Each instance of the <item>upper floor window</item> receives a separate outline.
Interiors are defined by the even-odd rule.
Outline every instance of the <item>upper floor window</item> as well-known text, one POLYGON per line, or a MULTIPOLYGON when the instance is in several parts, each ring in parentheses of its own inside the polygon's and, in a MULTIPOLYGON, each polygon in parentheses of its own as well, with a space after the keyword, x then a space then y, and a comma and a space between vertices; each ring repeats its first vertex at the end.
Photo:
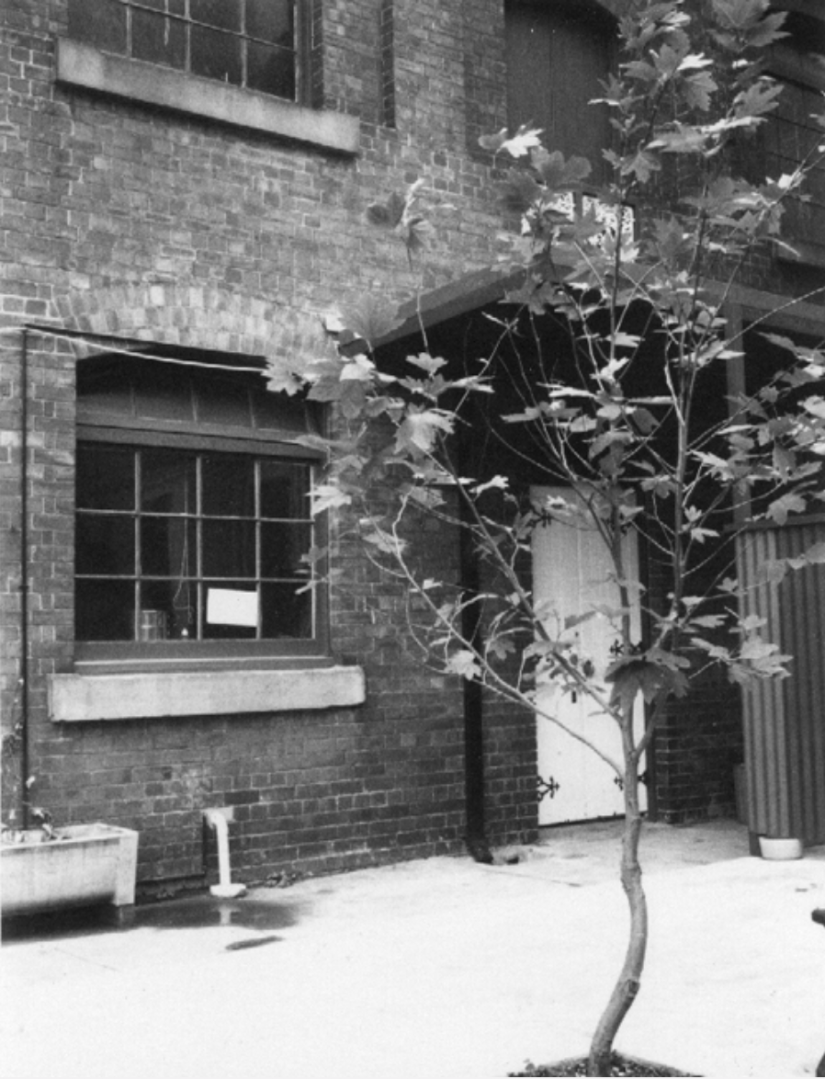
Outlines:
POLYGON ((322 591, 313 585, 312 549, 318 546, 318 527, 309 510, 315 460, 295 439, 315 426, 305 404, 265 392, 257 375, 209 367, 190 356, 180 366, 168 355, 161 360, 104 355, 81 361, 78 377, 78 450, 76 480, 75 635, 78 660, 163 660, 219 657, 227 649, 255 655, 317 656, 324 652, 325 618, 322 591))
POLYGON ((812 265, 825 266, 825 165, 818 150, 823 141, 823 133, 813 116, 825 112, 825 67, 818 57, 825 52, 825 17, 794 10, 788 13, 784 27, 788 37, 773 48, 769 63, 768 73, 785 84, 778 106, 761 133, 761 155, 765 173, 772 178, 794 171, 801 162, 819 160, 808 175, 805 187, 806 198, 790 200, 787 204, 783 225, 783 238, 795 249, 798 260, 812 265))
POLYGON ((299 0, 69 0, 69 37, 114 54, 163 65, 209 79, 294 101, 302 97, 302 84, 305 74, 303 63, 305 28, 300 17, 302 6, 299 0))
POLYGON ((615 44, 615 24, 600 6, 588 0, 560 0, 552 4, 523 0, 508 0, 505 8, 508 120, 511 131, 524 124, 541 128, 546 149, 586 157, 591 163, 593 181, 602 182, 606 175, 602 151, 612 144, 609 111, 605 105, 589 105, 592 99, 603 96, 602 80, 606 79, 614 62, 615 44))

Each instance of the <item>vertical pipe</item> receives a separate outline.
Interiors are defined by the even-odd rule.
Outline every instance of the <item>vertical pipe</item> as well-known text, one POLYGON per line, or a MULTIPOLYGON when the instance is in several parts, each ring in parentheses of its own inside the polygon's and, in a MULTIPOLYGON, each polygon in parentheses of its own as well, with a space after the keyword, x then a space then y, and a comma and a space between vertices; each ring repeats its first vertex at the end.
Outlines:
MULTIPOLYGON (((478 681, 465 679, 463 687, 464 710, 465 766, 465 782, 467 845, 472 856, 479 862, 492 862, 486 831, 484 739, 484 712, 482 687, 478 681)), ((471 536, 466 528, 462 527, 459 540, 460 586, 464 599, 477 595, 480 589, 479 567, 471 536)), ((464 610, 462 630, 466 638, 475 645, 479 643, 481 629, 478 609, 475 604, 464 610)), ((461 517, 466 521, 468 512, 461 503, 461 517)))
POLYGON ((24 327, 22 331, 21 360, 21 422, 20 513, 20 690, 21 712, 21 750, 20 754, 22 827, 26 829, 29 825, 29 810, 27 790, 29 771, 29 644, 28 635, 29 579, 28 551, 29 545, 28 511, 28 329, 24 327))
MULTIPOLYGON (((484 697, 481 683, 465 678, 463 688, 466 839, 468 850, 476 861, 489 864, 493 860, 487 836, 484 719, 484 697)), ((463 600, 477 596, 481 586, 479 559, 469 530, 470 512, 459 495, 459 513, 461 524, 459 542, 459 584, 463 600)), ((466 639, 474 645, 479 644, 482 630, 478 605, 473 603, 463 611, 462 631, 466 639)), ((458 452, 460 475, 473 475, 472 466, 473 452, 465 437, 460 439, 458 452)))

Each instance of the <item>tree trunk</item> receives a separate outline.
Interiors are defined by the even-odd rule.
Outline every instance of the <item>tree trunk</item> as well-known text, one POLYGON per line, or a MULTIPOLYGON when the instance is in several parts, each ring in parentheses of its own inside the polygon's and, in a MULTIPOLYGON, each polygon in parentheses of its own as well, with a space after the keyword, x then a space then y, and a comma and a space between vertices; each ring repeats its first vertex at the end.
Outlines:
POLYGON ((621 865, 621 881, 628 902, 630 915, 630 931, 627 949, 621 972, 592 1039, 586 1072, 587 1076, 609 1076, 613 1043, 620 1026, 638 994, 647 946, 648 934, 647 902, 642 883, 642 873, 638 855, 642 822, 638 797, 638 769, 635 762, 625 754, 624 796, 625 812, 621 865))

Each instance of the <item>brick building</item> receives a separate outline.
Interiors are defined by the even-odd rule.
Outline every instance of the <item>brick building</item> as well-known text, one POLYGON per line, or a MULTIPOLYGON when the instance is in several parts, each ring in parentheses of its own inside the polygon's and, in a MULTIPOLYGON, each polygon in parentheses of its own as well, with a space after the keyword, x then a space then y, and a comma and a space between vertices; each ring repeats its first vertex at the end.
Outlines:
MULTIPOLYGON (((203 809, 234 806, 233 864, 243 880, 287 870, 321 871, 461 849, 468 836, 494 845, 529 840, 536 835, 536 737, 533 717, 479 700, 462 685, 424 670, 402 635, 404 594, 376 576, 338 514, 313 525, 305 504, 317 460, 294 437, 324 426, 327 416, 264 389, 266 356, 322 348, 321 316, 342 301, 376 289, 404 300, 420 284, 392 236, 365 221, 366 206, 421 178, 437 225, 424 270, 428 317, 444 336, 491 298, 474 284, 495 255, 496 209, 492 163, 477 138, 544 107, 552 136, 569 152, 587 126, 560 122, 591 96, 591 81, 610 59, 614 1, 581 5, 465 0, 7 0, 0 11, 0 229, 0 362, 2 373, 2 691, 5 800, 19 797, 21 776, 35 776, 31 797, 63 824, 98 819, 139 829, 142 888, 198 883, 204 875, 203 809), (296 593, 308 573, 302 555, 327 538, 339 584, 296 593), (553 73, 542 101, 521 60, 528 45, 553 73)), ((689 723, 675 711, 656 746, 652 808, 670 820, 731 809, 732 770, 743 741, 737 701, 710 686, 689 723)), ((806 246, 795 264, 765 258, 731 314, 745 321, 821 281, 825 238, 815 206, 807 205, 806 246)), ((816 89, 817 72, 791 64, 799 105, 782 130, 803 138, 805 95, 816 89)), ((441 574, 461 574, 461 553, 434 530, 425 542, 441 574)), ((822 308, 810 302, 793 309, 792 330, 821 334, 822 308)), ((793 3, 801 29, 822 26, 816 3, 793 3)), ((797 152, 777 135, 774 155, 797 152)))

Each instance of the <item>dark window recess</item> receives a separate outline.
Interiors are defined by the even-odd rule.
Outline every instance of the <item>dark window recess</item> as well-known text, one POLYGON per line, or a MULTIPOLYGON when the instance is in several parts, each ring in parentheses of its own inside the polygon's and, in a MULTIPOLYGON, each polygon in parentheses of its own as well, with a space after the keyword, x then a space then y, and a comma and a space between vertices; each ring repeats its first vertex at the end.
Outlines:
POLYGON ((543 130, 543 141, 548 150, 560 150, 567 156, 583 156, 591 162, 593 182, 600 183, 607 177, 602 151, 613 144, 607 106, 587 104, 593 99, 604 96, 602 81, 606 79, 615 61, 615 24, 603 11, 583 0, 553 4, 508 0, 505 10, 508 120, 511 131, 525 123, 543 130))
POLYGON ((789 36, 774 49, 769 64, 769 73, 784 84, 777 109, 760 129, 756 154, 756 179, 767 176, 773 179, 793 172, 801 162, 819 160, 807 177, 803 199, 791 199, 786 202, 781 235, 795 250, 799 261, 825 267, 825 167, 817 150, 823 141, 823 131, 814 118, 824 112, 825 69, 816 57, 825 53, 825 22, 822 18, 792 12, 788 14, 783 28, 789 36))
POLYGON ((198 76, 292 100, 298 96, 301 41, 301 22, 296 15, 300 0, 69 0, 68 37, 88 43, 102 50, 187 71, 198 76))
MULTIPOLYGON (((308 403, 265 391, 261 375, 233 370, 233 358, 172 349, 176 356, 146 355, 152 346, 139 344, 140 357, 121 353, 103 353, 80 361, 78 369, 78 443, 76 481, 75 635, 81 659, 219 656, 221 642, 262 655, 317 655, 323 652, 326 630, 325 598, 308 555, 324 542, 309 508, 315 460, 296 439, 319 430, 319 416, 308 403)), ((236 356, 235 363, 248 368, 256 361, 236 356)))

